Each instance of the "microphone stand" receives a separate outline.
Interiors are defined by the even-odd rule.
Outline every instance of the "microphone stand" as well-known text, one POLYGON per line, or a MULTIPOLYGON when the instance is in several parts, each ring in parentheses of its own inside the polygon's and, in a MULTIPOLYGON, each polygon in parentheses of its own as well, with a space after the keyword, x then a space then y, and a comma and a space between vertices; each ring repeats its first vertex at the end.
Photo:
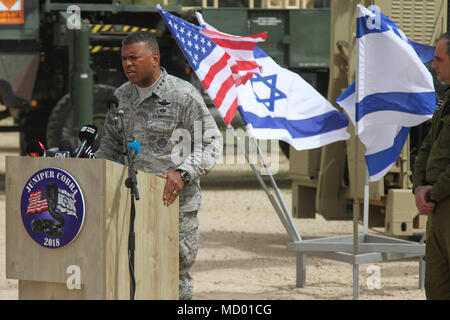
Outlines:
POLYGON ((128 172, 128 177, 125 181, 125 186, 130 189, 131 199, 131 207, 129 228, 128 247, 129 268, 130 280, 130 300, 134 300, 136 283, 135 279, 134 270, 134 263, 135 257, 134 253, 135 249, 135 240, 134 223, 136 214, 135 205, 135 200, 139 200, 139 194, 137 186, 137 176, 136 178, 137 171, 134 167, 134 160, 129 151, 127 147, 127 138, 126 136, 123 118, 123 111, 119 109, 118 115, 121 121, 123 142, 123 155, 127 154, 128 172))
MULTIPOLYGON (((116 119, 117 117, 118 116, 120 118, 121 124, 122 139, 123 141, 122 155, 127 155, 127 139, 125 131, 123 116, 123 112, 124 111, 120 110, 116 113, 118 114, 113 114, 113 118, 116 119)), ((115 123, 117 126, 117 123, 115 119, 115 123)))

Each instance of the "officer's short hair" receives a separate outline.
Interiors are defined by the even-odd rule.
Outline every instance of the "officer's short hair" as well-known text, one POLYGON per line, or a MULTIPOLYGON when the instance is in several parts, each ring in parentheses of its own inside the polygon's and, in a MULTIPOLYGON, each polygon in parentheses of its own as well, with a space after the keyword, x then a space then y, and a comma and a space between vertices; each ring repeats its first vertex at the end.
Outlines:
POLYGON ((136 31, 138 32, 131 33, 125 37, 122 41, 122 46, 123 46, 134 43, 142 42, 146 43, 150 50, 154 53, 160 53, 159 50, 159 46, 157 42, 156 37, 155 35, 147 31, 136 31))
POLYGON ((443 33, 439 38, 439 40, 443 40, 446 39, 447 41, 447 54, 450 58, 450 32, 445 32, 447 33, 443 33))

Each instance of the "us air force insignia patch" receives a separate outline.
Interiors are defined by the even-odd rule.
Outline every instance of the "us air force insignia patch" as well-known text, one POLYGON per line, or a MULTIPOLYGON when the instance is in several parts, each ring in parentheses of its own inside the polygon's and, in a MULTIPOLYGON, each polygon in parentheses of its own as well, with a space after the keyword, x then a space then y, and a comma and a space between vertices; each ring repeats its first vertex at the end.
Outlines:
POLYGON ((156 145, 157 145, 159 149, 164 149, 167 145, 168 144, 168 140, 166 136, 160 135, 162 136, 157 136, 156 139, 156 145))
POLYGON ((155 113, 152 117, 153 119, 164 120, 174 120, 175 116, 175 110, 165 107, 158 107, 156 110, 156 115, 155 113))
POLYGON ((164 99, 162 101, 158 101, 158 105, 159 104, 163 106, 169 105, 171 103, 169 102, 164 99))

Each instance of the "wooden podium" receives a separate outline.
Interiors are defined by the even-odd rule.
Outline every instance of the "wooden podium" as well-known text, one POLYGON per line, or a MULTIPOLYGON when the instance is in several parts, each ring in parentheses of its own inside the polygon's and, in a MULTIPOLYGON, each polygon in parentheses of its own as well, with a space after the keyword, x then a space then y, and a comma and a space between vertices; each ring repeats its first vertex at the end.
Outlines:
MULTIPOLYGON (((130 282, 128 252, 128 242, 131 202, 130 189, 125 187, 125 181, 128 176, 128 168, 110 161, 97 159, 45 158, 36 158, 10 156, 6 157, 6 278, 19 280, 19 299, 130 299, 130 282), (35 240, 34 235, 42 235, 41 229, 34 233, 29 231, 29 224, 25 219, 48 215, 51 210, 33 213, 30 209, 32 200, 37 199, 32 189, 45 184, 45 174, 34 176, 37 172, 47 172, 49 177, 57 177, 71 187, 74 185, 59 170, 66 172, 77 182, 83 196, 84 204, 84 219, 76 237, 64 247, 56 247, 60 242, 58 236, 45 236, 46 240, 45 246, 35 240), (52 247, 46 247, 48 238, 52 247), (28 212, 24 215, 24 209, 28 205, 28 212)), ((139 171, 137 177, 140 200, 135 201, 136 209, 135 229, 136 237, 134 272, 136 282, 135 299, 178 299, 179 250, 178 243, 178 199, 169 207, 163 206, 162 195, 165 179, 139 171)), ((81 216, 78 212, 75 220, 75 214, 66 215, 65 221, 71 221, 80 222, 81 216)), ((72 190, 58 195, 58 206, 62 199, 72 190)), ((42 199, 51 207, 51 200, 42 199)), ((78 196, 78 191, 72 192, 78 196)))

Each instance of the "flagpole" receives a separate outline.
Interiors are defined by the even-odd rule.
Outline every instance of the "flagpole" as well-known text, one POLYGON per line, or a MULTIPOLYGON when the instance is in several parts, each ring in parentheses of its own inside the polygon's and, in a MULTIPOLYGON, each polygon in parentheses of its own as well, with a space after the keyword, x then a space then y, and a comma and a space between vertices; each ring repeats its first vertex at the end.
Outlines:
MULTIPOLYGON (((358 126, 355 120, 355 153, 354 184, 354 190, 353 213, 353 254, 356 255, 358 254, 358 227, 359 213, 358 192, 358 149, 359 151, 358 144, 358 137, 357 130, 358 126)), ((353 264, 353 284, 354 282, 353 291, 353 298, 358 300, 359 294, 359 264, 353 264)))
MULTIPOLYGON (((244 155, 257 178, 260 183, 278 215, 284 227, 288 233, 291 237, 293 241, 300 241, 301 239, 296 229, 293 225, 292 221, 286 218, 275 199, 268 188, 255 166, 252 163, 247 152, 240 142, 237 146, 240 146, 244 155)), ((228 129, 232 130, 233 134, 237 141, 241 141, 239 137, 232 126, 227 124, 228 129)))
POLYGON ((366 169, 365 181, 364 190, 364 209, 363 228, 363 233, 364 235, 368 234, 369 213, 369 174, 367 166, 366 169))
MULTIPOLYGON (((358 245, 358 226, 359 214, 358 191, 358 162, 359 158, 358 133, 359 125, 357 120, 358 114, 359 88, 359 54, 360 48, 358 39, 356 39, 356 64, 355 73, 356 77, 355 82, 355 117, 354 121, 355 127, 355 137, 354 141, 355 145, 354 164, 354 190, 353 213, 353 254, 357 255, 359 250, 358 245)), ((355 263, 353 265, 353 299, 359 299, 359 265, 355 263)))
MULTIPOLYGON (((269 178, 274 189, 279 202, 280 202, 284 213, 287 219, 290 223, 292 226, 293 224, 293 220, 292 222, 291 214, 288 209, 283 197, 270 170, 267 165, 267 163, 261 150, 257 142, 255 137, 251 136, 250 139, 252 140, 256 147, 257 151, 262 163, 265 170, 269 178)), ((300 235, 294 227, 293 230, 296 236, 297 240, 294 241, 300 241, 302 240, 300 235)))

